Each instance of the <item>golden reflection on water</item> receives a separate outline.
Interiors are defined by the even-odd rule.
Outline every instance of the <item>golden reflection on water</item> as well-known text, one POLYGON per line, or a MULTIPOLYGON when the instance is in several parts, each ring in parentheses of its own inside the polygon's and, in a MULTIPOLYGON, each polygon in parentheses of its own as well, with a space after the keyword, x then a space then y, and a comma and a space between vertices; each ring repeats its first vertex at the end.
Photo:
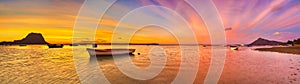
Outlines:
MULTIPOLYGON (((86 55, 88 54, 85 49, 92 46, 64 46, 64 48, 49 48, 45 45, 28 45, 26 46, 0 46, 0 83, 70 83, 80 83, 74 64, 74 61, 72 53, 72 48, 79 49, 81 54, 86 55)), ((254 51, 246 47, 242 47, 237 51, 233 51, 228 48, 225 66, 221 77, 219 83, 223 84, 240 83, 261 83, 265 84, 276 83, 299 83, 300 77, 298 74, 300 74, 300 56, 298 55, 283 54, 270 52, 264 52, 254 51)), ((108 80, 113 84, 118 83, 171 83, 177 74, 180 63, 180 52, 178 46, 162 46, 165 50, 167 54, 167 62, 162 72, 155 78, 148 80, 139 80, 133 79, 120 72, 115 65, 112 57, 99 57, 97 58, 99 66, 108 80)), ((202 83, 209 68, 211 51, 211 47, 204 47, 200 46, 200 64, 197 76, 194 82, 197 83, 202 83)), ((138 67, 144 68, 149 66, 151 62, 148 56, 149 52, 148 51, 154 46, 131 46, 129 47, 137 49, 135 55, 130 57, 133 63, 138 67), (142 53, 139 55, 136 53, 142 53)), ((109 46, 99 46, 99 48, 109 48, 109 46)), ((83 57, 88 62, 89 57, 83 57)))
POLYGON ((24 46, 20 47, 14 46, 9 46, 9 48, 3 48, 1 45, 0 57, 1 63, 0 65, 1 71, 0 77, 1 83, 79 83, 76 72, 74 70, 74 64, 72 58, 73 58, 72 54, 71 49, 50 49, 46 48, 43 46, 24 46))

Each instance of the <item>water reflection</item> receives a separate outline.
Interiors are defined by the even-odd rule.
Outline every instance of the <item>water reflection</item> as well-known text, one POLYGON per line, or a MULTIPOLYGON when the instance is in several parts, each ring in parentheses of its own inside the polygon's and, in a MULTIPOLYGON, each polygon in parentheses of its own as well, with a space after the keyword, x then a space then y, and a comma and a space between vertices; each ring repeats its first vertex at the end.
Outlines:
MULTIPOLYGON (((97 68, 101 69, 105 77, 109 82, 113 83, 171 83, 177 75, 180 66, 181 58, 180 52, 178 46, 162 46, 166 52, 167 56, 167 62, 162 72, 155 77, 149 80, 138 80, 128 77, 119 70, 114 61, 112 56, 89 56, 85 48, 92 46, 73 46, 82 52, 74 53, 80 55, 79 59, 84 61, 80 61, 73 59, 73 55, 72 48, 67 47, 55 49, 49 49, 42 46, 0 46, 0 79, 0 83, 80 83, 77 73, 85 73, 82 71, 89 71, 83 78, 81 81, 92 79, 89 74, 96 74, 99 72, 90 71, 88 70, 86 65, 93 64, 90 68, 97 68), (77 72, 73 61, 77 61, 81 66, 77 72)), ((227 55, 224 68, 219 83, 231 84, 232 83, 259 83, 263 84, 278 83, 300 83, 300 55, 285 54, 273 52, 266 52, 254 51, 253 49, 258 47, 239 47, 239 51, 233 51, 228 47, 226 51, 227 55)), ((200 46, 200 61, 197 76, 194 82, 197 83, 202 83, 207 73, 210 63, 211 47, 208 46, 204 47, 200 46)), ((129 56, 133 64, 137 67, 143 68, 148 67, 151 62, 148 56, 150 49, 154 46, 130 46, 130 48, 138 49, 135 51, 142 54, 139 55, 129 56)), ((126 56, 119 56, 125 60, 126 56)), ((152 59, 156 61, 161 59, 152 59)))

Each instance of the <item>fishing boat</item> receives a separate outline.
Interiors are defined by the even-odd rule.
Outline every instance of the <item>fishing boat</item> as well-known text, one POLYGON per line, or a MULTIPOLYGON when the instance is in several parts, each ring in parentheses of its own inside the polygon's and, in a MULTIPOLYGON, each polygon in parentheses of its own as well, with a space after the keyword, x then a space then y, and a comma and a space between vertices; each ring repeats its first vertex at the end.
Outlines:
POLYGON ((62 44, 47 44, 49 48, 61 48, 65 45, 62 44))
POLYGON ((238 50, 238 46, 230 46, 230 49, 233 50, 238 50))
POLYGON ((25 44, 21 44, 18 46, 28 46, 25 44))
POLYGON ((106 56, 121 55, 132 55, 133 53, 134 51, 135 53, 135 49, 99 49, 91 48, 87 48, 87 50, 91 57, 92 56, 106 56))

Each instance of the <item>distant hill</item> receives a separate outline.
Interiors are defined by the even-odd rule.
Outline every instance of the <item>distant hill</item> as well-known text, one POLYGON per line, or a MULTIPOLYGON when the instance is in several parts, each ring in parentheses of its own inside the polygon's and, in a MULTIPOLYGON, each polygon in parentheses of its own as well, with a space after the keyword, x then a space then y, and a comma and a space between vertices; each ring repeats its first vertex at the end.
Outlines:
POLYGON ((263 38, 259 38, 250 44, 248 44, 252 46, 263 45, 278 45, 283 44, 283 42, 275 41, 268 40, 263 38))
POLYGON ((49 43, 45 41, 44 38, 41 33, 29 33, 26 37, 20 40, 15 40, 12 42, 0 42, 0 44, 5 45, 11 45, 26 44, 47 44, 49 43))

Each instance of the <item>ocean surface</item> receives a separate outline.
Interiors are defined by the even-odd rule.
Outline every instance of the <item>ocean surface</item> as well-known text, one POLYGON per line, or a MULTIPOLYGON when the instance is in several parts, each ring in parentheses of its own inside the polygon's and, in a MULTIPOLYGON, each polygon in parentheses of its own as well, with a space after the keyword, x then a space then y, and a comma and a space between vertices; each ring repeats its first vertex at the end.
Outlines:
MULTIPOLYGON (((113 84, 122 84, 127 83, 131 84, 136 83, 172 83, 179 72, 181 60, 180 46, 160 46, 165 52, 152 50, 155 46, 148 46, 140 45, 130 46, 130 48, 135 48, 136 51, 133 56, 128 56, 133 64, 139 69, 147 69, 150 65, 154 68, 159 68, 159 64, 151 65, 151 62, 157 60, 165 60, 162 58, 153 59, 149 58, 149 54, 153 54, 159 56, 157 57, 166 55, 166 62, 161 71, 157 76, 148 80, 141 80, 128 76, 118 69, 120 65, 116 66, 114 58, 109 56, 101 57, 90 57, 86 49, 92 46, 64 46, 64 48, 53 48, 49 49, 47 46, 39 45, 32 45, 28 46, 0 46, 0 84, 13 83, 80 83, 95 78, 89 69, 85 69, 90 62, 96 59, 97 68, 103 72, 94 72, 97 73, 102 73, 109 82, 113 84), (73 54, 75 54, 80 57, 74 57, 73 54), (76 52, 72 52, 74 48, 76 52), (84 75, 79 75, 80 74, 86 74, 84 75)), ((218 83, 223 84, 286 84, 290 83, 295 84, 300 84, 300 55, 287 54, 274 52, 264 52, 252 50, 258 47, 242 47, 237 51, 229 49, 231 48, 226 48, 226 58, 223 70, 218 83)), ((195 46, 200 50, 200 57, 198 70, 195 78, 194 83, 203 83, 204 80, 209 69, 212 51, 210 50, 214 47, 207 46, 207 47, 200 46, 195 46)), ((124 58, 125 59, 119 58, 119 63, 128 62, 128 59, 124 58)), ((110 46, 97 46, 100 48, 107 48, 110 46)), ((184 46, 185 48, 194 47, 194 46, 184 46)), ((137 72, 133 69, 128 72, 137 72)), ((219 49, 217 46, 213 49, 219 49)), ((145 73, 141 75, 146 75, 149 73, 145 73)), ((191 68, 183 68, 188 70, 191 68)))

